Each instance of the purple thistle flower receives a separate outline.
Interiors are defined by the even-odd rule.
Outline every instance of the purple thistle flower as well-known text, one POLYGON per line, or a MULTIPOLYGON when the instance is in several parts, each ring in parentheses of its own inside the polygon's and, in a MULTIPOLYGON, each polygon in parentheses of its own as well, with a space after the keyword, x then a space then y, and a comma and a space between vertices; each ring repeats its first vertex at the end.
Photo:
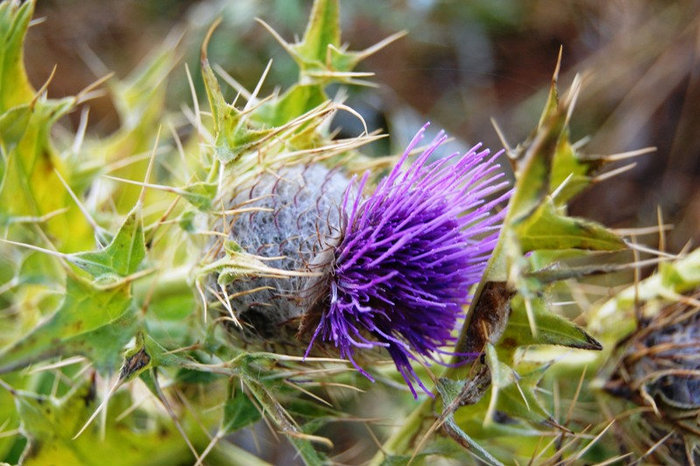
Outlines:
POLYGON ((342 235, 337 244, 323 260, 324 277, 312 283, 314 303, 304 316, 300 333, 314 330, 307 354, 315 342, 332 343, 365 377, 373 378, 352 358, 357 350, 379 347, 386 348, 415 397, 414 382, 429 394, 412 367, 411 361, 420 358, 438 362, 443 347, 454 343, 453 329, 470 301, 469 288, 479 281, 497 241, 499 225, 505 212, 495 213, 491 210, 510 196, 510 191, 489 202, 487 198, 505 187, 504 175, 495 161, 499 154, 491 156, 477 145, 463 155, 457 153, 430 163, 429 158, 447 138, 442 131, 414 162, 405 167, 408 156, 423 137, 427 123, 415 136, 396 166, 368 198, 361 197, 369 174, 362 176, 355 194, 351 192, 353 183, 345 192, 342 202, 342 235))

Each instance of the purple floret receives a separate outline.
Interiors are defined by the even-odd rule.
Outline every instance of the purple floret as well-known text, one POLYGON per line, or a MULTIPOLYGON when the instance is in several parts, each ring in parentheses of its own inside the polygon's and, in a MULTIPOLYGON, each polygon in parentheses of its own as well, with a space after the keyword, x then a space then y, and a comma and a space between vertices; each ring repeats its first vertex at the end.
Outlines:
POLYGON ((380 182, 373 194, 364 199, 361 194, 367 180, 367 174, 360 180, 355 196, 346 190, 342 208, 346 217, 343 237, 335 249, 329 272, 330 299, 321 315, 309 347, 318 339, 336 346, 342 357, 349 359, 361 374, 372 378, 352 357, 357 349, 385 347, 414 395, 413 382, 429 393, 412 368, 411 360, 437 361, 445 346, 455 343, 454 328, 470 301, 469 288, 479 281, 496 243, 503 212, 495 213, 491 209, 507 200, 509 193, 503 194, 490 201, 486 199, 504 188, 503 173, 495 162, 499 154, 492 156, 478 145, 463 155, 455 154, 428 164, 428 159, 447 138, 442 132, 414 162, 405 167, 409 154, 423 137, 427 124, 415 136, 391 173, 380 182))

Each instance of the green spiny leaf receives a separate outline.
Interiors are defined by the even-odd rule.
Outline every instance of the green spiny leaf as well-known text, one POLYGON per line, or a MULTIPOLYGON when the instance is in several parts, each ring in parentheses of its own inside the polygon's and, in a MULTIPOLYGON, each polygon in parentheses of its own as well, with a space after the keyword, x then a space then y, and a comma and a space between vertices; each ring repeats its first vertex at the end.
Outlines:
POLYGON ((565 205, 571 198, 590 185, 592 182, 591 174, 599 169, 603 166, 604 162, 599 158, 586 157, 573 147, 570 141, 568 127, 560 138, 552 166, 552 171, 550 183, 550 192, 558 191, 557 195, 554 201, 559 206, 565 205), (565 182, 565 186, 560 186, 565 182))
POLYGON ((29 82, 24 68, 23 55, 23 41, 34 10, 35 2, 29 1, 22 3, 15 1, 0 2, 0 43, 4 44, 0 48, 0 113, 21 104, 30 102, 34 96, 34 92, 29 82))
POLYGON ((582 249, 612 251, 625 249, 626 245, 621 238, 601 225, 591 221, 570 217, 560 214, 551 199, 547 198, 538 208, 525 218, 514 224, 520 243, 523 252, 545 249, 582 249))
POLYGON ((545 269, 563 260, 575 258, 584 258, 590 255, 586 250, 576 249, 543 249, 532 251, 527 257, 531 270, 540 270, 545 269))
POLYGON ((112 369, 116 366, 122 348, 134 334, 135 315, 127 285, 105 289, 96 288, 93 284, 82 279, 68 275, 66 282, 66 292, 62 303, 57 311, 28 334, 0 352, 0 372, 12 371, 36 362, 57 356, 66 357, 77 355, 88 356, 99 369, 112 369))
POLYGON ((508 207, 509 211, 508 218, 515 223, 530 216, 542 203, 549 192, 552 161, 556 153, 558 142, 564 126, 565 114, 557 113, 550 118, 546 125, 539 129, 534 139, 525 152, 523 159, 519 164, 516 172, 517 186, 512 196, 508 207))
POLYGON ((291 45, 283 39, 270 27, 263 23, 297 63, 300 68, 301 76, 299 82, 304 85, 310 82, 325 87, 328 83, 336 82, 368 84, 356 78, 365 77, 367 73, 356 73, 352 71, 359 62, 403 35, 403 33, 396 34, 363 51, 348 51, 341 44, 341 33, 339 19, 339 0, 315 0, 312 9, 306 31, 301 41, 291 45))
POLYGON ((289 89, 278 99, 266 103, 261 106, 253 113, 251 117, 265 125, 279 127, 325 103, 328 99, 321 86, 314 84, 296 84, 289 89))
POLYGON ((237 390, 236 393, 225 402, 223 416, 221 424, 221 430, 226 433, 234 432, 251 424, 261 419, 261 415, 256 406, 250 400, 246 394, 241 390, 237 390))
POLYGON ((553 423, 551 415, 545 410, 536 394, 538 390, 538 385, 548 366, 536 364, 529 368, 518 366, 518 377, 516 383, 506 386, 501 390, 497 406, 498 410, 515 418, 527 420, 536 424, 546 423, 553 423))
POLYGON ((188 453, 179 434, 170 426, 157 422, 144 430, 143 426, 137 428, 129 424, 129 418, 117 421, 117 416, 132 403, 127 392, 118 392, 110 401, 111 408, 108 412, 103 438, 99 426, 92 426, 76 439, 72 438, 96 407, 94 388, 88 381, 72 391, 65 398, 58 400, 22 394, 16 394, 16 405, 22 420, 22 431, 30 441, 23 458, 23 465, 35 466, 51 464, 78 464, 88 466, 105 466, 170 465, 181 461, 188 453))
MULTIPOLYGON (((32 109, 29 103, 11 108, 0 115, 0 144, 3 149, 3 163, 4 161, 4 155, 13 150, 20 141, 25 133, 31 117, 32 109)), ((0 174, 0 179, 3 179, 4 167, 4 162, 0 174)))
POLYGON ((218 185, 217 183, 202 182, 195 182, 181 189, 182 193, 182 197, 195 207, 203 211, 210 209, 212 200, 217 193, 218 185))
POLYGON ((235 108, 231 108, 226 102, 223 95, 218 81, 210 65, 206 55, 206 50, 207 42, 205 42, 202 48, 201 69, 206 93, 213 118, 215 134, 221 132, 221 126, 225 116, 231 112, 235 112, 235 108))
POLYGON ((304 62, 311 63, 315 62, 320 63, 325 63, 327 59, 329 51, 329 46, 340 47, 341 32, 339 18, 339 4, 338 0, 316 0, 313 5, 307 28, 304 34, 302 41, 293 47, 304 62))
POLYGON ((69 261, 92 275, 96 280, 101 281, 115 276, 125 277, 136 272, 143 261, 146 251, 143 228, 141 218, 140 206, 136 206, 126 218, 109 245, 101 251, 92 251, 73 254, 67 257, 69 261))
POLYGON ((241 154, 252 150, 258 142, 267 136, 274 130, 270 127, 276 126, 273 122, 262 119, 263 128, 256 128, 251 122, 251 114, 245 114, 233 106, 226 103, 217 80, 206 57, 206 41, 202 51, 202 72, 208 99, 214 120, 215 154, 220 163, 227 164, 236 160, 241 154))
POLYGON ((489 343, 485 347, 485 358, 491 374, 491 389, 489 405, 485 418, 485 422, 492 422, 493 417, 499 397, 500 392, 507 387, 512 385, 517 382, 517 374, 509 365, 499 360, 497 351, 493 344, 489 343))
POLYGON ((202 69, 207 95, 214 120, 215 154, 218 160, 225 165, 234 161, 243 153, 253 150, 256 144, 272 132, 271 124, 266 128, 256 128, 250 122, 250 115, 243 113, 233 106, 226 103, 221 92, 218 82, 205 57, 202 62, 202 69))
POLYGON ((561 53, 560 55, 555 70, 552 76, 550 87, 546 102, 535 130, 536 131, 545 125, 549 120, 555 116, 558 110, 560 99, 558 87, 558 81, 561 58, 561 53))
POLYGON ((69 171, 50 143, 50 131, 56 120, 70 110, 74 104, 74 99, 48 100, 42 97, 25 108, 14 109, 3 115, 4 121, 12 127, 8 138, 0 135, 0 142, 5 146, 3 150, 6 155, 0 181, 0 216, 9 217, 40 216, 66 208, 69 209, 61 215, 54 216, 45 223, 47 232, 56 239, 56 245, 64 250, 74 251, 85 247, 91 239, 92 233, 89 225, 57 176, 58 172, 70 183, 71 179, 69 171), (26 124, 22 129, 18 125, 26 120, 26 124), (15 120, 16 125, 10 121, 15 120))
POLYGON ((531 307, 537 334, 533 336, 525 307, 524 298, 520 295, 516 295, 511 301, 512 312, 507 326, 502 338, 499 347, 513 349, 520 346, 544 344, 557 345, 590 350, 600 350, 603 346, 582 329, 566 319, 546 310, 546 305, 543 299, 538 297, 531 299, 531 307))
POLYGON ((120 138, 125 134, 141 128, 153 128, 157 127, 164 103, 166 86, 164 82, 176 62, 176 48, 181 36, 171 34, 163 43, 156 47, 126 79, 122 80, 113 79, 109 81, 109 86, 113 96, 113 101, 122 123, 122 128, 116 136, 120 138))

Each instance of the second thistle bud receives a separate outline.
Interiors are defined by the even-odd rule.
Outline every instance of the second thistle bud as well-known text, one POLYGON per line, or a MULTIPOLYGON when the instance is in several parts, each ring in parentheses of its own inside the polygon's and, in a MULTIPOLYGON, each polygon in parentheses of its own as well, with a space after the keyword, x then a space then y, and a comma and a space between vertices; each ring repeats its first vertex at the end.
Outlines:
MULTIPOLYGON (((662 309, 627 339, 621 347, 622 356, 605 387, 607 391, 647 409, 629 419, 624 426, 629 432, 631 448, 664 464, 700 464, 700 336, 700 308, 680 302, 669 305, 662 309)), ((692 299, 696 299, 700 290, 696 290, 692 299)))

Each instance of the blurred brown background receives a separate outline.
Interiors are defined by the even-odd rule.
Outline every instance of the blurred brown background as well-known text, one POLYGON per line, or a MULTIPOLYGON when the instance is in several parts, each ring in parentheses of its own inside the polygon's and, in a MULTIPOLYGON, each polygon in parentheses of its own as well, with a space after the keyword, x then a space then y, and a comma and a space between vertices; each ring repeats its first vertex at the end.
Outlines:
MULTIPOLYGON (((614 227, 650 226, 656 224, 656 207, 661 206, 665 222, 675 224, 668 234, 667 250, 678 251, 691 239, 696 247, 700 242, 700 68, 699 1, 493 0, 404 0, 400 1, 346 0, 341 2, 344 38, 352 49, 362 49, 401 29, 410 34, 364 62, 362 70, 375 71, 378 88, 350 89, 349 103, 363 113, 371 127, 391 131, 392 139, 372 149, 376 152, 398 151, 410 135, 427 119, 467 144, 481 141, 495 150, 502 147, 489 119, 496 118, 511 145, 523 140, 537 122, 560 45, 564 50, 560 86, 565 90, 577 72, 587 77, 572 123, 574 141, 589 135, 588 153, 616 153, 655 145, 657 153, 640 157, 635 168, 580 195, 572 206, 573 214, 587 216, 614 227)), ((302 33, 311 1, 293 0, 111 1, 39 0, 36 15, 47 19, 31 28, 27 43, 26 61, 31 80, 37 88, 48 77, 54 64, 59 65, 49 93, 53 96, 74 94, 97 78, 93 54, 122 77, 176 26, 188 31, 179 51, 197 79, 199 45, 206 29, 217 16, 224 18, 210 45, 210 59, 252 89, 269 58, 275 59, 264 90, 295 81, 295 66, 254 17, 263 18, 289 40, 302 33)), ((107 97, 91 102, 91 132, 107 134, 119 124, 107 97)), ((172 110, 177 111, 181 102, 190 102, 183 64, 172 72, 170 87, 172 110)), ((75 112, 69 124, 76 125, 79 113, 75 112)), ((341 122, 353 133, 352 121, 341 122)))

